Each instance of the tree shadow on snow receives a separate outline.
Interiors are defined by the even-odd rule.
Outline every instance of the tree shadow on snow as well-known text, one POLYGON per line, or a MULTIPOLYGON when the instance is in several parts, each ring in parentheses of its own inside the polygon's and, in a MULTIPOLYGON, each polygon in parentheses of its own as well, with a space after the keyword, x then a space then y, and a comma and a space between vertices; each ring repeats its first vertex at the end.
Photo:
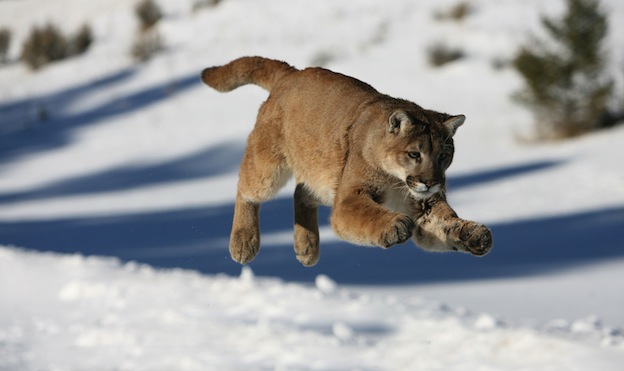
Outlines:
POLYGON ((135 92, 121 94, 99 105, 75 113, 71 108, 86 96, 98 93, 128 80, 137 73, 137 69, 129 68, 113 74, 85 82, 69 88, 47 94, 39 95, 20 100, 0 102, 0 159, 4 162, 9 162, 20 156, 55 149, 70 144, 75 130, 90 125, 96 124, 109 117, 125 114, 138 110, 172 97, 199 84, 199 73, 194 73, 135 92), (19 128, 5 133, 6 127, 19 128))
POLYGON ((228 141, 179 158, 170 159, 163 162, 151 164, 132 164, 62 180, 36 188, 20 191, 0 193, 0 205, 65 196, 74 196, 105 192, 128 190, 153 185, 211 177, 225 173, 237 171, 240 163, 245 146, 244 142, 238 141, 228 141))
MULTIPOLYGON (((321 241, 321 260, 316 267, 303 268, 295 258, 291 242, 264 243, 259 255, 250 265, 256 274, 279 277, 289 280, 310 282, 319 274, 325 274, 342 283, 359 284, 400 284, 515 276, 546 272, 623 256, 624 226, 624 207, 492 225, 495 247, 487 257, 478 258, 463 254, 434 254, 421 251, 410 242, 387 250, 360 247, 337 241, 321 241)), ((222 273, 237 275, 242 267, 230 259, 227 247, 234 205, 229 204, 219 206, 108 216, 26 221, 0 221, 0 243, 44 251, 116 256, 125 261, 135 260, 159 267, 194 269, 209 274, 222 273)), ((59 183, 29 193, 0 195, 0 205, 26 199, 40 199, 57 196, 125 189, 155 183, 213 175, 236 168, 244 147, 240 146, 218 146, 194 155, 149 168, 123 168, 100 174, 93 174, 59 183)), ((263 237, 276 233, 292 234, 292 199, 281 198, 264 204, 261 209, 261 228, 263 237)), ((480 175, 453 178, 448 181, 454 189, 546 169, 559 164, 556 162, 545 161, 484 172, 480 175)), ((319 219, 324 226, 328 226, 329 208, 321 208, 319 219)))

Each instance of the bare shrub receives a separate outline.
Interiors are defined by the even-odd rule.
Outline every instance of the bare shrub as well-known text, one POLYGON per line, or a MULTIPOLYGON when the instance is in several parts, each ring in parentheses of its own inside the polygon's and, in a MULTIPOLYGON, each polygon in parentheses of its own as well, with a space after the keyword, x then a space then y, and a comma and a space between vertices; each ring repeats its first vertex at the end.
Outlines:
POLYGON ((435 67, 440 67, 446 64, 456 61, 465 57, 465 53, 461 49, 448 46, 441 43, 437 43, 428 48, 428 53, 427 53, 430 64, 435 67))
POLYGON ((192 7, 192 11, 195 12, 205 8, 213 7, 220 3, 221 0, 195 0, 193 3, 192 7))
POLYGON ((141 30, 145 31, 153 27, 162 17, 162 12, 160 7, 152 0, 143 0, 136 5, 135 9, 135 13, 140 22, 141 30))
POLYGON ((467 1, 461 1, 449 9, 445 11, 439 11, 435 13, 435 18, 439 20, 444 20, 461 21, 465 19, 473 10, 473 6, 467 1))
POLYGON ((162 38, 156 27, 157 23, 162 17, 162 12, 159 6, 152 0, 142 0, 135 8, 135 14, 139 21, 139 29, 135 37, 130 53, 133 59, 142 62, 149 60, 154 54, 163 49, 163 43, 162 38))
POLYGON ((135 40, 132 47, 131 52, 132 57, 136 60, 142 62, 149 60, 154 54, 163 49, 163 44, 162 39, 159 33, 154 28, 152 30, 141 32, 136 35, 135 40))

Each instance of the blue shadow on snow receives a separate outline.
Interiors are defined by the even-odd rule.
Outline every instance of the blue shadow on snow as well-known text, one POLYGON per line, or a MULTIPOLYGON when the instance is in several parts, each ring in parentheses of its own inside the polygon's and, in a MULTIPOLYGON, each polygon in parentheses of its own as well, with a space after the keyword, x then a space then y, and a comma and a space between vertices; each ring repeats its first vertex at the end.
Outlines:
MULTIPOLYGON (((430 282, 524 275, 571 267, 624 255, 624 228, 624 207, 492 225, 496 247, 487 257, 477 258, 462 254, 434 254, 423 252, 409 243, 386 250, 354 246, 343 242, 321 242, 321 260, 316 267, 304 268, 296 260, 290 244, 264 244, 260 254, 250 265, 256 274, 280 277, 287 280, 312 281, 317 274, 326 274, 342 283, 363 284, 388 284, 430 282)), ((230 259, 227 249, 233 204, 201 208, 191 208, 169 211, 46 220, 0 221, 0 244, 14 245, 36 250, 114 256, 126 261, 138 261, 160 267, 194 269, 207 274, 224 273, 237 276, 241 267, 230 259)), ((35 154, 71 143, 74 130, 101 122, 103 118, 129 113, 168 98, 200 83, 196 73, 137 92, 124 95, 82 112, 72 113, 69 108, 85 94, 93 93, 125 81, 136 73, 133 68, 55 93, 23 101, 0 103, 0 120, 19 120, 20 113, 40 104, 53 108, 46 122, 31 130, 25 130, 0 136, 0 167, 24 154, 35 154)), ((128 165, 107 171, 83 175, 30 190, 0 194, 0 206, 19 202, 131 189, 191 179, 207 178, 237 169, 245 143, 224 143, 184 157, 157 164, 128 165)), ((557 161, 540 161, 449 179, 449 190, 453 190, 559 166, 557 161)), ((273 233, 292 233, 292 200, 278 199, 261 206, 261 227, 263 236, 273 233)), ((326 227, 330 212, 328 208, 321 208, 319 219, 326 227)))
MULTIPOLYGON (((325 274, 342 283, 361 284, 390 284, 431 282, 525 275, 576 266, 624 255, 624 249, 621 243, 624 239, 624 207, 591 212, 491 225, 495 239, 495 247, 487 257, 477 258, 463 254, 434 254, 423 252, 410 242, 387 250, 361 247, 342 242, 322 242, 320 263, 312 268, 304 268, 296 260, 290 244, 264 244, 259 255, 250 265, 256 274, 280 277, 287 280, 311 282, 317 274, 325 274)), ((133 260, 161 267, 194 269, 207 274, 224 273, 237 276, 241 267, 230 259, 227 246, 234 205, 228 205, 101 217, 68 218, 55 220, 11 221, 0 222, 0 243, 44 251, 116 256, 125 261, 133 260)), ((236 146, 226 145, 214 147, 195 155, 136 171, 123 168, 104 174, 95 174, 55 184, 32 193, 0 195, 0 204, 23 200, 131 188, 140 185, 214 175, 237 167, 243 148, 242 144, 236 146), (108 176, 118 179, 99 184, 108 176), (151 172, 155 174, 153 178, 141 176, 151 172)), ((263 204, 261 211, 261 227, 263 237, 273 233, 292 233, 292 199, 282 198, 263 204)), ((451 178, 449 182, 455 189, 558 166, 557 162, 546 161, 483 172, 482 178, 477 175, 451 178)), ((326 227, 331 210, 321 207, 319 219, 326 227)))
POLYGON ((151 185, 162 184, 208 177, 230 172, 235 172, 239 166, 244 148, 244 143, 238 141, 222 142, 217 145, 177 159, 168 160, 162 163, 150 164, 133 164, 67 179, 33 189, 13 192, 0 193, 0 205, 28 201, 67 196, 73 196, 133 189, 151 185))
POLYGON ((132 67, 107 76, 56 92, 26 99, 6 102, 0 102, 0 134, 5 124, 22 125, 25 129, 0 135, 0 158, 4 163, 26 154, 30 155, 36 153, 54 149, 67 145, 72 142, 72 135, 75 130, 86 126, 96 124, 107 118, 136 111, 169 98, 200 84, 199 73, 194 73, 135 92, 119 96, 100 105, 78 112, 72 112, 71 107, 86 95, 93 94, 130 79, 138 71, 132 67), (39 118, 43 109, 46 113, 44 119, 39 118))

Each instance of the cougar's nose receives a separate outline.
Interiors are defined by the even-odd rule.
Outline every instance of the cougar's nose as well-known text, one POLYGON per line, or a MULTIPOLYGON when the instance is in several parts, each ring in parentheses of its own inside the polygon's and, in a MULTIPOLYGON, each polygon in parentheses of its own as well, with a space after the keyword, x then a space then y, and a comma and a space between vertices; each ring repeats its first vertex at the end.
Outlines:
POLYGON ((425 184, 428 188, 430 188, 434 186, 438 183, 438 181, 431 179, 425 179, 421 180, 421 183, 425 184))

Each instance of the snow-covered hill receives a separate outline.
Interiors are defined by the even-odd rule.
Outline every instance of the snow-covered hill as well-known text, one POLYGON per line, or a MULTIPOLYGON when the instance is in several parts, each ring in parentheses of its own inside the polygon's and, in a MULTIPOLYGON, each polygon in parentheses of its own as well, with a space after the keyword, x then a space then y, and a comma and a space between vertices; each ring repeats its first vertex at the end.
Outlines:
MULTIPOLYGON (((86 21, 93 27, 95 42, 87 54, 48 66, 35 73, 16 62, 0 67, 0 246, 0 323, 0 370, 157 369, 278 369, 497 370, 528 369, 553 370, 618 369, 624 360, 624 292, 618 284, 624 277, 624 152, 622 127, 559 143, 521 145, 517 139, 530 133, 532 115, 508 99, 521 81, 505 64, 530 31, 539 33, 539 15, 562 12, 563 1, 472 0, 472 11, 459 23, 434 16, 451 8, 457 1, 383 1, 223 0, 216 6, 193 11, 194 0, 158 0, 166 15, 158 26, 167 47, 151 61, 136 66, 128 56, 136 28, 132 1, 25 0, 0 2, 0 25, 14 31, 10 56, 14 61, 31 26, 51 21, 72 33, 86 21), (227 245, 240 157, 265 91, 249 86, 223 96, 199 84, 200 70, 246 54, 281 59, 301 68, 315 63, 360 78, 385 93, 413 100, 423 106, 469 117, 456 136, 456 157, 449 171, 449 198, 461 216, 489 223, 494 233, 495 249, 482 259, 456 254, 427 254, 407 244, 385 251, 352 246, 336 240, 326 222, 330 211, 322 209, 322 260, 313 269, 301 268, 292 251, 292 184, 262 208, 263 250, 246 271, 228 258, 227 245), (433 43, 462 48, 467 57, 439 68, 428 66, 427 50, 433 43)), ((604 1, 610 17, 613 68, 624 65, 624 2, 604 1)))

